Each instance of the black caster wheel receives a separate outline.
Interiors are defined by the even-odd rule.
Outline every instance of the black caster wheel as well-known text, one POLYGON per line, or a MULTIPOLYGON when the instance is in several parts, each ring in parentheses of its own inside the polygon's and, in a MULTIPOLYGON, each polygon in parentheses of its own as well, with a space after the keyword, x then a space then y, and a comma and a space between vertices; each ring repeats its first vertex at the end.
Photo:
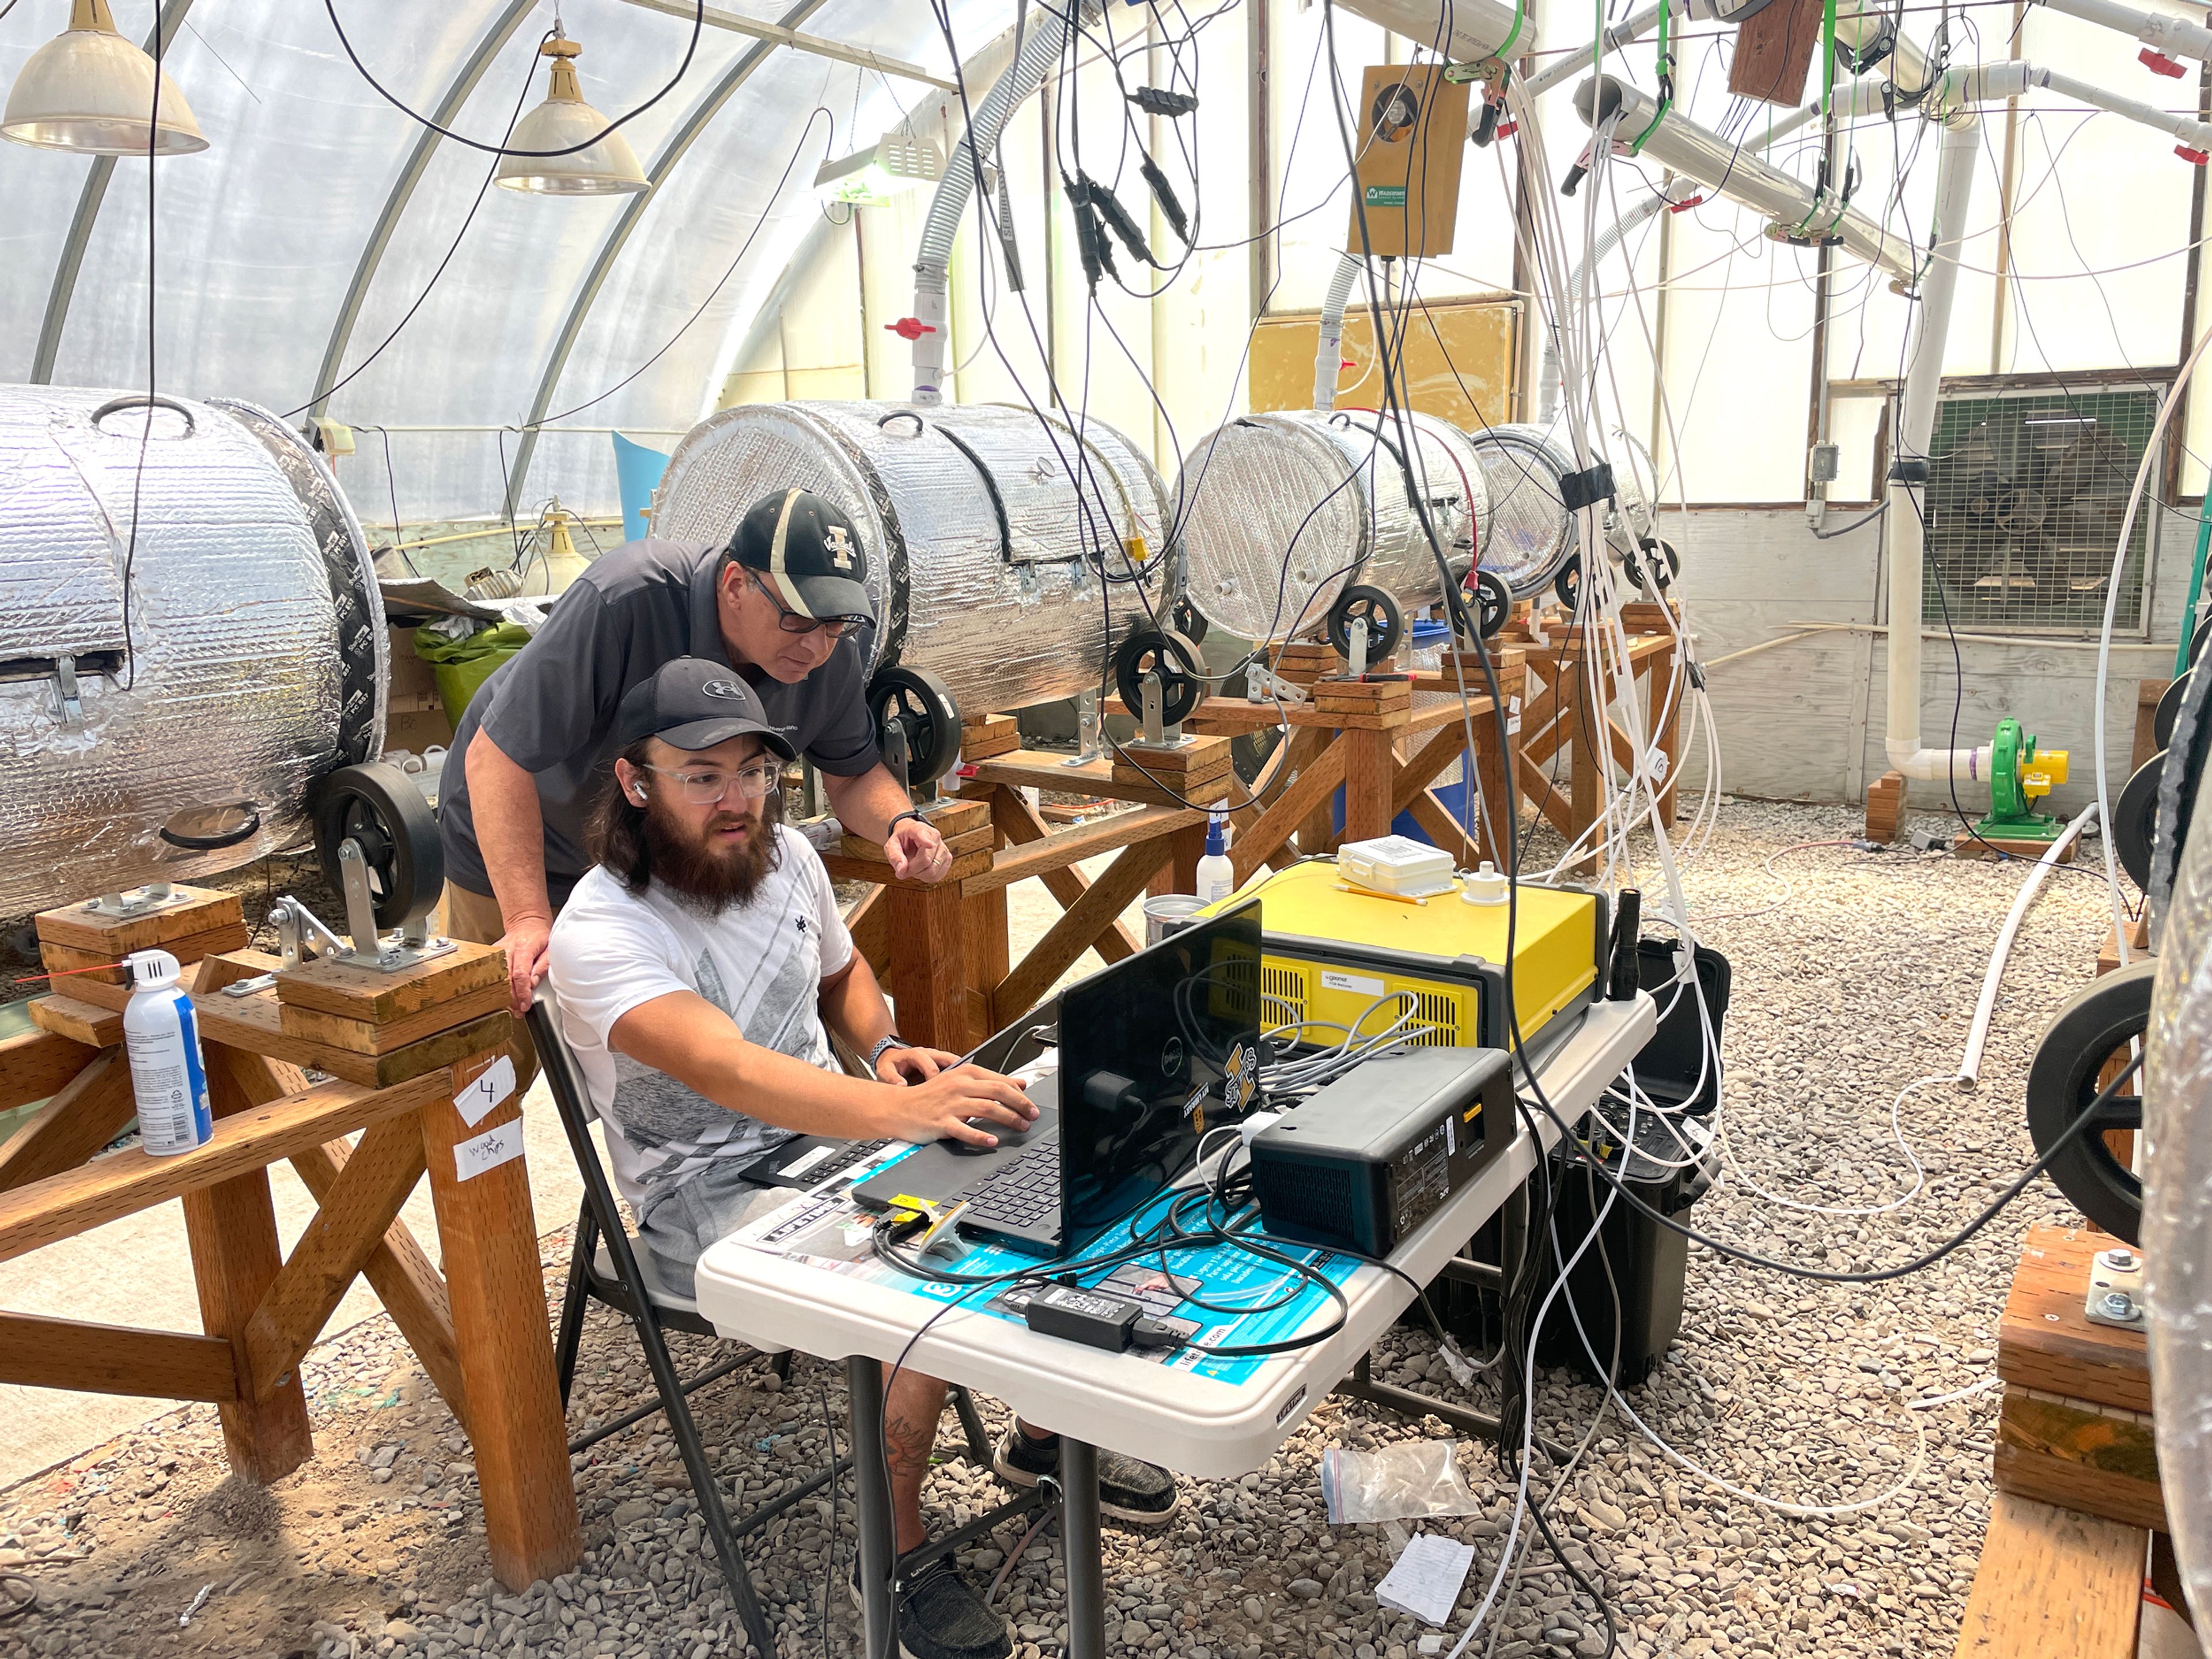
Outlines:
POLYGON ((1562 565, 1554 580, 1554 592, 1559 600, 1571 617, 1578 614, 1582 582, 1582 561, 1580 552, 1571 554, 1562 565))
MULTIPOLYGON (((2038 1046, 2027 1087, 2027 1116, 2038 1155, 2045 1154, 2089 1108, 2107 1065, 2126 1061, 2147 1028, 2157 963, 2144 960, 2098 979, 2061 1007, 2038 1046)), ((2062 1194, 2094 1224, 2132 1246, 2139 1243, 2142 1199, 2141 1181, 2104 1139, 2106 1131, 2142 1129, 2140 1077, 2099 1110, 2095 1126, 2074 1137, 2045 1170, 2062 1194)))
POLYGON ((437 823, 427 800, 411 778, 392 765, 375 762, 337 769, 323 779, 317 791, 313 817, 317 852, 323 878, 334 891, 343 892, 338 848, 349 839, 360 848, 366 866, 376 925, 381 929, 398 928, 429 913, 441 899, 444 881, 443 855, 437 823))
POLYGON ((901 665, 880 669, 871 681, 867 696, 868 708, 876 724, 879 744, 888 754, 894 745, 894 732, 902 737, 908 757, 907 784, 910 788, 933 782, 950 770, 957 757, 960 741, 960 717, 956 702, 940 678, 927 671, 901 665))
POLYGON ((1203 665, 1195 644, 1177 631, 1140 629, 1129 635, 1116 650, 1114 665, 1116 689, 1127 711, 1141 723, 1144 715, 1143 687, 1147 677, 1157 673, 1162 685, 1162 725, 1176 726, 1194 712, 1204 693, 1203 665))
POLYGON ((1326 637, 1340 659, 1349 660, 1352 654, 1351 627, 1355 621, 1364 623, 1367 633, 1367 661, 1371 665, 1389 659, 1406 636, 1402 611, 1395 599, 1384 590, 1361 583, 1346 586, 1331 606, 1326 619, 1326 637))

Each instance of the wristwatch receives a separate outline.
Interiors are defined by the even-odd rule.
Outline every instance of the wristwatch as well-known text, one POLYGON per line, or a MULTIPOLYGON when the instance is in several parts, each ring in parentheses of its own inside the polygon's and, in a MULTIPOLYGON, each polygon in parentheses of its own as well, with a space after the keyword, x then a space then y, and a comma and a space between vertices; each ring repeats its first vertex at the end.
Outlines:
POLYGON ((878 1040, 873 1047, 869 1056, 869 1066, 872 1074, 877 1072, 883 1056, 889 1050, 895 1048, 906 1048, 911 1046, 894 1032, 878 1040))
POLYGON ((886 824, 886 838, 900 821, 910 818, 927 827, 928 822, 925 814, 917 809, 909 808, 892 817, 886 824))

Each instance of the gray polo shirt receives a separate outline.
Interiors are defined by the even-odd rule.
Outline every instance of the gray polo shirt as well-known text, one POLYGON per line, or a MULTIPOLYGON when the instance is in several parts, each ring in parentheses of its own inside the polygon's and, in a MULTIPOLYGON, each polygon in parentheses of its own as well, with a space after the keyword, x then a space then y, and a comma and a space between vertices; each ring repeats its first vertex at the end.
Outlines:
MULTIPOLYGON (((598 558, 562 594, 527 647, 493 673, 471 702, 454 738, 441 781, 439 817, 448 879, 463 888, 489 895, 492 887, 478 849, 468 793, 464 757, 480 727, 505 754, 535 776, 544 826, 546 872, 556 908, 592 864, 585 846, 588 813, 618 749, 611 729, 622 696, 671 659, 685 654, 728 663, 718 617, 716 584, 723 557, 720 546, 647 538, 598 558)), ((805 681, 788 685, 749 665, 738 670, 759 694, 769 720, 791 729, 793 743, 822 772, 842 776, 862 775, 881 760, 865 697, 865 674, 857 641, 848 637, 805 681)))

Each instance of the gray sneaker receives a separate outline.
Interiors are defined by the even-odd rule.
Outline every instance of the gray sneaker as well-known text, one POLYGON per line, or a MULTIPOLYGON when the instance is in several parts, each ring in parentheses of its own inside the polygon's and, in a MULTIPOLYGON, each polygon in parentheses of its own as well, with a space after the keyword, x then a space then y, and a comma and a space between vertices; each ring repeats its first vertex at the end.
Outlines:
MULTIPOLYGON (((1012 1649, 1006 1620, 990 1608, 981 1593, 960 1572, 948 1555, 909 1573, 902 1565, 894 1574, 893 1607, 898 1650, 903 1659, 1008 1659, 1012 1649)), ((849 1586, 856 1607, 862 1601, 857 1563, 849 1586)))
MULTIPOLYGON (((1164 1525, 1179 1508, 1179 1492, 1172 1474, 1164 1469, 1103 1448, 1098 1454, 1098 1484, 1102 1514, 1139 1527, 1164 1525)), ((1058 1475, 1060 1439, 1035 1440, 1015 1427, 1007 1429, 994 1453, 993 1469, 1011 1484, 1033 1488, 1041 1478, 1058 1475)))

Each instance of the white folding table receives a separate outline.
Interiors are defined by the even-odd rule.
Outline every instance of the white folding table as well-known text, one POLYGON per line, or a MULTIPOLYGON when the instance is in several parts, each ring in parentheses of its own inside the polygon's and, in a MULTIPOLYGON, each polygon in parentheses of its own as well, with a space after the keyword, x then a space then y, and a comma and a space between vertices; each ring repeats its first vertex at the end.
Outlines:
MULTIPOLYGON (((699 1308, 722 1335, 768 1349, 791 1348, 847 1362, 860 1524, 864 1621, 869 1659, 886 1654, 892 1543, 882 1441, 881 1363, 902 1359, 906 1368, 998 1398, 1033 1426, 1058 1432, 1072 1659, 1103 1659, 1106 1651, 1096 1470, 1101 1446, 1205 1480, 1237 1477, 1262 1465, 1296 1424, 1350 1371, 1414 1297, 1405 1279, 1363 1265, 1341 1286, 1349 1308, 1341 1328, 1322 1343, 1266 1358, 1245 1381, 1233 1384, 1128 1353, 1117 1354, 1046 1336, 975 1305, 951 1306, 908 1290, 763 1251, 732 1238, 709 1248, 696 1266, 699 1308)), ((1538 1066, 1538 1082, 1556 1111, 1571 1124, 1586 1112, 1656 1030, 1653 1000, 1641 993, 1632 1001, 1599 1003, 1538 1066)), ((1539 1111, 1534 1133, 1523 1122, 1513 1144, 1394 1252, 1390 1261, 1417 1284, 1431 1283, 1472 1235, 1517 1192, 1558 1138, 1551 1121, 1539 1111)))

